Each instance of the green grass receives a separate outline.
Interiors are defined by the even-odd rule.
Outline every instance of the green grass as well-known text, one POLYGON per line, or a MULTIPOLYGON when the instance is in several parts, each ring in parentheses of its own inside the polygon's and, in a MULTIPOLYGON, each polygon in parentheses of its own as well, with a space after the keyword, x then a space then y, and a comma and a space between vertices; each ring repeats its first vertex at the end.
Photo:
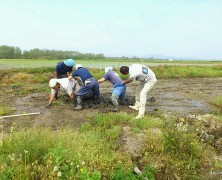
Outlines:
MULTIPOLYGON (((0 82, 3 88, 8 88, 15 89, 20 91, 14 91, 9 93, 18 94, 27 94, 33 92, 49 92, 48 82, 53 76, 54 68, 50 67, 44 67, 42 68, 33 68, 11 69, 0 69, 0 82)), ((157 79, 166 78, 190 78, 213 77, 222 77, 222 66, 156 66, 151 68, 157 76, 157 79)), ((100 79, 104 74, 104 69, 100 69, 90 68, 89 70, 96 79, 100 79)), ((119 74, 122 79, 127 79, 129 76, 120 74, 119 70, 115 69, 119 74)))
POLYGON ((13 111, 15 110, 11 107, 6 105, 7 106, 4 106, 0 105, 0 116, 5 115, 13 111))
MULTIPOLYGON (((90 130, 80 132, 77 130, 66 128, 60 131, 53 131, 49 129, 29 129, 25 131, 19 131, 11 130, 10 134, 5 136, 1 143, 0 150, 0 165, 1 163, 0 176, 1 179, 10 179, 14 177, 22 179, 32 178, 33 179, 50 179, 58 177, 61 172, 61 178, 66 179, 71 177, 75 179, 101 179, 102 173, 105 178, 111 179, 111 177, 124 177, 127 179, 136 179, 136 175, 132 172, 133 164, 130 158, 127 154, 118 152, 113 149, 113 140, 119 138, 121 128, 118 126, 111 127, 104 133, 94 130, 92 125, 90 130)), ((150 171, 150 176, 153 176, 150 171)))
MULTIPOLYGON (((27 128, 21 129, 11 128, 10 133, 6 134, 1 126, 0 133, 0 178, 3 179, 59 179, 100 179, 104 178, 109 179, 143 179, 147 177, 150 179, 161 179, 165 177, 172 180, 176 176, 183 179, 200 179, 204 177, 210 169, 202 168, 205 160, 211 161, 207 154, 203 152, 209 148, 201 142, 200 142, 195 134, 184 132, 176 128, 176 123, 177 119, 173 118, 167 120, 156 117, 146 115, 144 120, 133 120, 131 115, 117 113, 109 113, 108 115, 100 114, 82 125, 80 129, 72 129, 68 127, 64 127, 56 131, 46 128, 37 128, 31 129, 27 128), (135 159, 122 149, 125 143, 123 137, 125 127, 129 127, 127 131, 128 135, 124 138, 133 138, 143 137, 140 145, 141 149, 137 152, 139 156, 135 159), (133 174, 133 167, 138 166, 138 162, 140 169, 143 173, 140 175, 133 174), (138 132, 132 130, 138 128, 138 132)), ((214 168, 213 161, 211 168, 214 168)))
POLYGON ((139 121, 131 120, 131 125, 134 127, 141 129, 147 129, 152 128, 156 127, 154 128, 159 128, 163 125, 163 121, 159 118, 154 118, 156 117, 147 116, 149 117, 146 117, 142 119, 139 121))
POLYGON ((159 67, 154 67, 153 70, 158 78, 191 78, 210 77, 222 77, 222 66, 157 66, 159 67))
POLYGON ((214 105, 222 108, 222 96, 217 96, 219 97, 215 97, 212 101, 212 105, 213 103, 214 105))
MULTIPOLYGON (((133 116, 122 113, 108 113, 106 114, 99 114, 95 117, 90 118, 88 122, 81 125, 80 129, 72 129, 65 127, 57 131, 45 128, 39 128, 31 129, 24 127, 24 129, 18 130, 11 128, 11 133, 5 133, 3 124, 1 125, 0 134, 0 179, 88 179, 143 179, 147 177, 150 179, 164 179, 162 178, 174 179, 178 177, 182 179, 202 179, 215 165, 213 159, 204 151, 209 149, 206 145, 199 141, 195 134, 183 132, 176 128, 176 120, 172 118, 167 120, 161 117, 150 116, 146 115, 144 119, 134 121, 133 116), (124 145, 124 127, 129 127, 129 134, 136 137, 143 137, 139 154, 137 158, 131 156, 121 149, 124 145), (140 176, 133 174, 133 167, 140 165, 143 174, 140 176), (206 161, 212 161, 209 168, 203 168, 203 163, 206 161)), ((48 81, 52 77, 53 67, 45 67, 43 68, 26 68, 18 69, 0 70, 0 82, 4 90, 0 94, 2 97, 6 93, 11 96, 27 94, 35 92, 49 92, 48 81)), ((220 77, 222 76, 221 71, 221 66, 158 66, 152 67, 158 78, 220 77)), ((14 110, 8 106, 0 106, 0 116, 9 113, 14 110)), ((97 79, 103 75, 104 69, 89 69, 97 79)), ((215 104, 221 107, 221 97, 215 97, 215 104)))
MULTIPOLYGON (((200 61, 180 60, 170 61, 166 60, 162 60, 154 59, 156 60, 148 59, 141 60, 135 59, 121 59, 115 58, 113 59, 98 59, 100 60, 91 59, 75 60, 76 65, 77 64, 83 64, 83 66, 90 68, 95 68, 102 69, 108 66, 112 66, 116 68, 118 68, 124 65, 130 65, 133 63, 141 63, 148 66, 154 66, 165 65, 169 66, 180 65, 185 66, 183 65, 198 66, 215 66, 220 65, 220 61, 200 61)), ((54 68, 59 61, 63 61, 63 59, 59 60, 36 59, 35 59, 0 59, 0 66, 2 69, 17 68, 32 68, 45 67, 49 67, 54 68)))
MULTIPOLYGON (((161 78, 188 78, 209 77, 222 77, 222 66, 154 66, 156 67, 151 67, 158 79, 161 78)), ((0 70, 0 80, 5 76, 6 80, 8 78, 12 78, 12 76, 19 73, 20 75, 31 74, 25 76, 31 76, 29 75, 36 76, 34 81, 40 82, 44 82, 51 77, 53 77, 53 74, 54 68, 50 67, 45 67, 43 68, 29 68, 15 69, 5 70, 7 69, 0 70)), ((104 74, 104 69, 100 69, 90 68, 90 71, 94 77, 99 78, 101 78, 104 74)), ((120 74, 120 76, 125 79, 128 77, 126 76, 121 75, 118 69, 114 69, 120 74)), ((26 81, 31 78, 33 77, 29 77, 26 81)))
POLYGON ((221 122, 222 122, 222 115, 216 115, 218 121, 221 122))

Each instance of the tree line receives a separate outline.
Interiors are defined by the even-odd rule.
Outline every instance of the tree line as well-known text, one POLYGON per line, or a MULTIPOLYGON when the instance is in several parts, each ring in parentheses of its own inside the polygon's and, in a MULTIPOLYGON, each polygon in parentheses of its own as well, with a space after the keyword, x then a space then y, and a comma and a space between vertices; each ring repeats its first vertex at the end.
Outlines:
POLYGON ((1 45, 0 48, 0 59, 64 59, 68 58, 79 59, 101 59, 105 58, 104 54, 100 53, 101 54, 85 53, 81 53, 77 51, 65 51, 57 50, 39 49, 37 48, 29 50, 25 50, 23 51, 18 47, 3 45, 1 45))

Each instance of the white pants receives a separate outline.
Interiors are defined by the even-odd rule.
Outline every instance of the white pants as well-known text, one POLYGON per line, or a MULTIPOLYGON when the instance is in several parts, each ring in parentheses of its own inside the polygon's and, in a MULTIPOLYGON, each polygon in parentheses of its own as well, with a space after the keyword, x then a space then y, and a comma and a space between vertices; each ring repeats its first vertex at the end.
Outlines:
POLYGON ((149 93, 155 84, 157 82, 147 82, 145 83, 146 84, 142 83, 136 88, 136 94, 135 101, 136 99, 136 104, 139 105, 139 113, 137 117, 135 118, 141 118, 143 117, 145 113, 145 109, 147 98, 148 93, 149 93))

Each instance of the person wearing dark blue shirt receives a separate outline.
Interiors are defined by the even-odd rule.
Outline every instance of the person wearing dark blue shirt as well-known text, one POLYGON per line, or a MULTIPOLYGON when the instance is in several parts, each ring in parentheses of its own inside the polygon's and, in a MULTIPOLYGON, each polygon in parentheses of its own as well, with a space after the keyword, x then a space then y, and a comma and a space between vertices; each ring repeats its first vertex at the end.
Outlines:
MULTIPOLYGON (((63 78, 67 78, 71 73, 73 69, 74 64, 75 64, 73 59, 67 59, 62 62, 58 62, 55 68, 54 73, 54 78, 60 79, 63 78)), ((58 96, 58 90, 55 94, 55 100, 57 100, 58 96)))
POLYGON ((67 78, 71 73, 73 69, 74 64, 74 60, 72 59, 67 59, 62 62, 58 62, 58 63, 54 71, 54 77, 59 79, 60 78, 67 78), (67 74, 68 73, 70 74, 67 74))
POLYGON ((99 104, 99 93, 100 95, 99 89, 99 85, 97 81, 91 74, 88 69, 83 67, 78 67, 69 77, 69 79, 74 78, 76 78, 82 81, 83 82, 83 86, 77 91, 76 95, 77 105, 74 109, 75 110, 79 110, 83 109, 82 104, 82 97, 91 91, 92 91, 93 95, 93 97, 95 104, 99 104))

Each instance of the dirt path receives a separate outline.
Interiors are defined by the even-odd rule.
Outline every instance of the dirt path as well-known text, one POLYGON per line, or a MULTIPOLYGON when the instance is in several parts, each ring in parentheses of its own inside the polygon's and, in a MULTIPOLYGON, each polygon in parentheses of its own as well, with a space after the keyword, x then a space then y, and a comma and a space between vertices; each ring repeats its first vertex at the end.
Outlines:
MULTIPOLYGON (((218 108, 210 104, 210 102, 214 97, 222 95, 222 78, 198 78, 194 79, 159 79, 148 98, 155 97, 156 101, 147 103, 146 109, 146 113, 154 114, 162 111, 173 112, 181 116, 186 116, 189 114, 205 114, 219 112, 218 108)), ((19 97, 13 101, 13 105, 16 110, 13 114, 27 113, 40 112, 40 115, 28 116, 24 117, 8 118, 3 121, 5 126, 9 127, 13 124, 20 126, 41 126, 50 127, 57 129, 63 126, 69 126, 78 128, 83 122, 87 121, 92 117, 99 113, 104 112, 104 109, 113 107, 109 103, 109 99, 111 94, 112 88, 111 84, 107 82, 100 84, 101 98, 101 104, 95 107, 92 103, 92 108, 85 108, 81 111, 73 111, 70 102, 66 102, 66 96, 60 96, 57 103, 54 103, 50 109, 45 109, 48 101, 49 94, 43 93, 36 93, 27 95, 24 97, 19 97)), ((133 104, 134 100, 135 89, 137 82, 127 85, 127 97, 129 101, 128 104, 133 104)), ((121 106, 121 112, 131 114, 136 114, 136 112, 128 108, 128 105, 121 106)), ((0 97, 1 101, 5 97, 0 97)))

